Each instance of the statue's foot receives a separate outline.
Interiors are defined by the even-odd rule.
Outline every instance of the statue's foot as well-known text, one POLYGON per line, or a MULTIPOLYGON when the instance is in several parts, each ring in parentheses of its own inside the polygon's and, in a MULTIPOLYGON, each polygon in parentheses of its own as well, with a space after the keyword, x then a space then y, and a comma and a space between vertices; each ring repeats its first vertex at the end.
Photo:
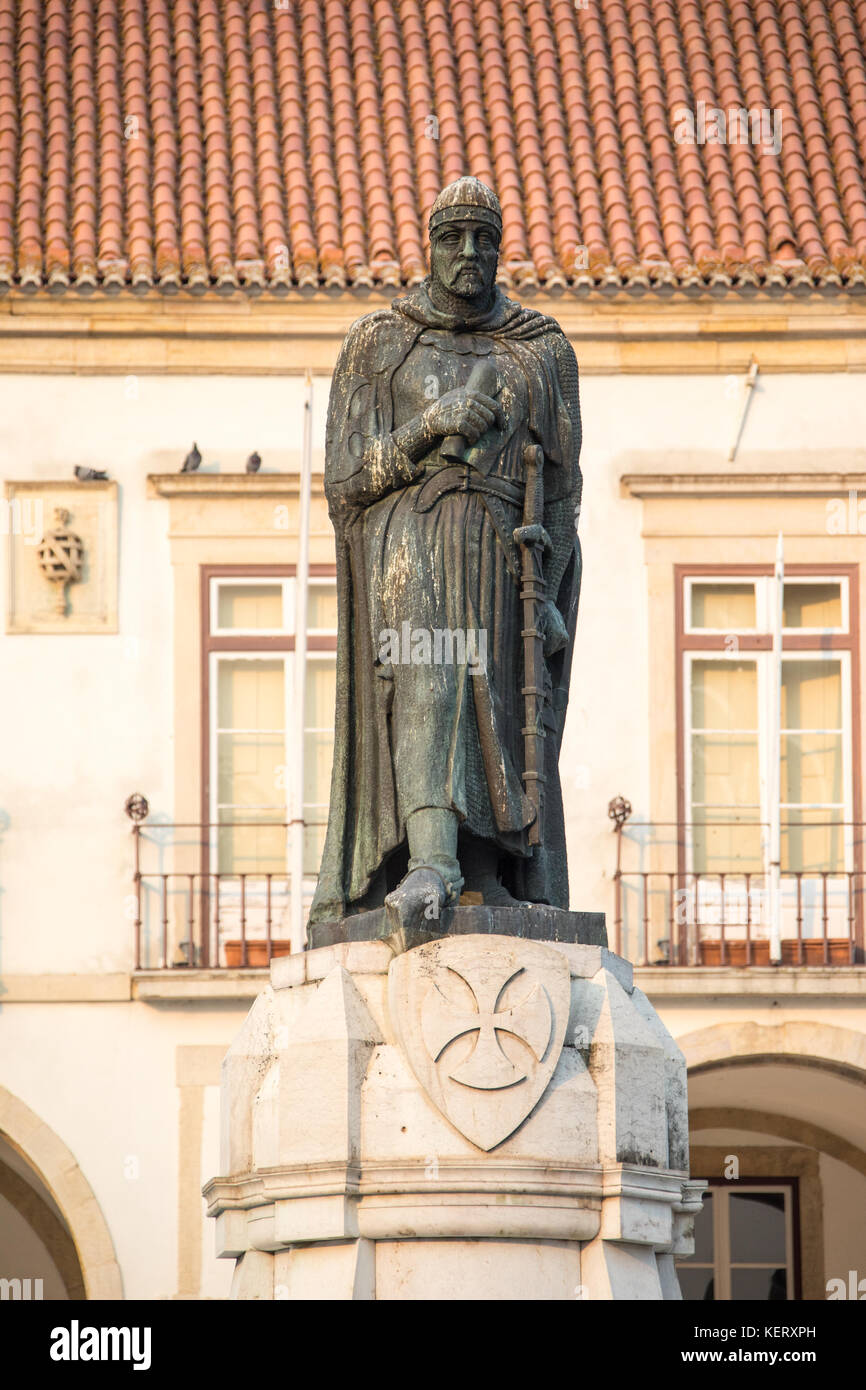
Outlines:
POLYGON ((517 906, 519 900, 513 897, 506 887, 498 881, 492 884, 481 885, 482 900, 484 905, 495 906, 517 906))
POLYGON ((437 870, 425 866, 412 869, 385 899, 385 906, 388 918, 394 931, 425 930, 429 932, 436 931, 444 910, 453 896, 446 881, 437 870))

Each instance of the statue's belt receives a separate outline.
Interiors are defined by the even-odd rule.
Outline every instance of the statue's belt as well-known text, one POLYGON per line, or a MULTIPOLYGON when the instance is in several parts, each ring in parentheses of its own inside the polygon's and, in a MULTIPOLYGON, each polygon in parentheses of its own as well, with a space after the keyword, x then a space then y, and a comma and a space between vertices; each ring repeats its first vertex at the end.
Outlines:
POLYGON ((464 464, 440 469, 428 476, 421 486, 413 504, 413 511, 422 513, 429 511, 444 495, 455 492, 475 492, 480 494, 504 552, 507 566, 514 579, 519 582, 521 565, 518 549, 513 537, 514 522, 509 520, 502 505, 503 501, 522 509, 525 491, 521 485, 498 478, 488 478, 464 464))

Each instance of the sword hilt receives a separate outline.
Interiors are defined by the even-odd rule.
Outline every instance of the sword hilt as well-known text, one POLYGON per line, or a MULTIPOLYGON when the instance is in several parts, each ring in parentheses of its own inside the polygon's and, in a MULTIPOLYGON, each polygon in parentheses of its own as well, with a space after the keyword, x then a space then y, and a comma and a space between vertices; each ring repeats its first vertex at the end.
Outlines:
POLYGON ((536 444, 528 443, 523 448, 523 459, 525 470, 525 488, 523 522, 525 526, 543 524, 543 449, 536 444))

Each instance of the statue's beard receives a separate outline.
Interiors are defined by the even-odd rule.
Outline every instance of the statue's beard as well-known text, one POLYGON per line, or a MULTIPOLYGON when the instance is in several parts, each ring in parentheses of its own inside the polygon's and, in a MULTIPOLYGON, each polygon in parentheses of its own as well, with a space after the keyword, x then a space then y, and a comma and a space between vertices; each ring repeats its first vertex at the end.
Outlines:
POLYGON ((435 275, 430 278, 430 296, 435 306, 444 312, 461 316, 476 316, 492 306, 495 296, 495 273, 489 279, 479 270, 475 275, 463 270, 456 276, 450 287, 445 285, 435 275))

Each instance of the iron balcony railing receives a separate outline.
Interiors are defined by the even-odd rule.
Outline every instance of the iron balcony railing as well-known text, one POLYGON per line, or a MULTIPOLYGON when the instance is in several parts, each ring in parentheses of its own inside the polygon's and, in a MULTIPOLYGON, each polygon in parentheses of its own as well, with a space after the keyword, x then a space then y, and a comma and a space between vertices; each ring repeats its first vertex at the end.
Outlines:
POLYGON ((719 842, 748 836, 752 844, 770 830, 766 824, 746 817, 683 823, 630 821, 631 807, 618 797, 608 807, 616 839, 612 947, 641 966, 831 966, 864 964, 864 894, 866 887, 863 852, 866 824, 839 820, 782 821, 782 844, 790 846, 787 865, 783 849, 779 902, 780 959, 771 960, 771 938, 769 880, 763 868, 755 868, 755 854, 722 853, 719 842), (796 845, 802 863, 804 846, 820 832, 825 832, 825 855, 799 867, 789 866, 796 845))
MULTIPOLYGON (((145 799, 130 798, 126 810, 133 803, 134 891, 131 905, 134 922, 134 961, 136 970, 188 968, 259 968, 290 950, 291 876, 289 870, 266 869, 230 870, 219 868, 219 836, 234 831, 277 832, 286 844, 291 824, 287 821, 228 820, 212 823, 146 822, 145 799)), ((315 879, 305 879, 305 899, 311 898, 315 879)))
MULTIPOLYGON (((826 824, 837 844, 831 860, 796 869, 783 868, 781 876, 781 960, 772 962, 766 877, 763 871, 731 861, 709 868, 695 866, 705 859, 708 830, 763 832, 760 822, 728 820, 681 824, 631 821, 629 804, 618 798, 610 806, 616 840, 611 947, 639 966, 826 966, 863 964, 866 873, 864 866, 864 822, 810 822, 810 833, 826 824)), ((286 844, 290 822, 237 820, 208 823, 146 822, 147 804, 143 797, 130 797, 126 809, 133 821, 134 889, 132 900, 135 970, 191 968, 261 968, 290 950, 291 874, 285 870, 252 868, 220 868, 219 836, 236 830, 277 833, 286 844)), ((313 896, 315 875, 304 878, 305 908, 313 896)), ((787 822, 782 831, 802 835, 802 823, 787 822)))

